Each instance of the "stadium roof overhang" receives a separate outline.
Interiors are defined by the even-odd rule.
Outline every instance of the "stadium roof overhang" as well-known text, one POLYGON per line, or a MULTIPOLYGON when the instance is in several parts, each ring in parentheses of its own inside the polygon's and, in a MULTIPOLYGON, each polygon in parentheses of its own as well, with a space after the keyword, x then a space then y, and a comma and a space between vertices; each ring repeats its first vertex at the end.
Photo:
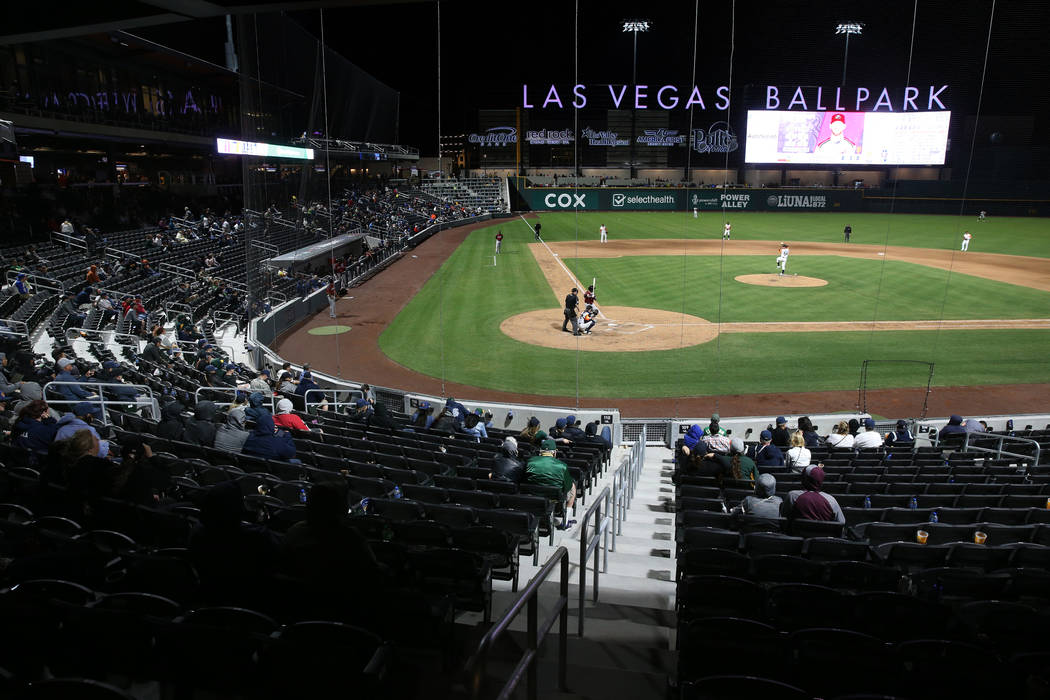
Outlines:
MULTIPOLYGON (((4 21, 4 34, 0 35, 0 45, 38 42, 121 30, 125 30, 221 16, 301 10, 314 8, 403 4, 406 0, 310 0, 303 2, 256 2, 249 0, 109 0, 104 3, 71 3, 63 5, 61 12, 56 12, 53 5, 48 3, 23 4, 4 21)), ((434 0, 410 0, 417 2, 434 0)))

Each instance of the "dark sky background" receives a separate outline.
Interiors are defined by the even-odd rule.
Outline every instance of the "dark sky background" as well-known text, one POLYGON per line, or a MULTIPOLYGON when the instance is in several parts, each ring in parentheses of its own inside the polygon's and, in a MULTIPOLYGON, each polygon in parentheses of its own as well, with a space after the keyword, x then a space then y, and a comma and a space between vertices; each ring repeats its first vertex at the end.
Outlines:
MULTIPOLYGON (((1034 145, 1050 144, 1050 61, 1047 57, 1050 2, 997 0, 993 21, 991 1, 918 1, 913 56, 908 64, 914 3, 907 0, 866 1, 836 4, 810 1, 701 0, 695 78, 707 99, 719 85, 771 84, 838 86, 842 76, 844 38, 833 33, 837 22, 864 22, 864 35, 850 38, 847 87, 899 87, 949 84, 947 107, 963 114, 976 114, 984 75, 981 115, 1032 115, 1034 145), (991 19, 991 40, 986 67, 983 59, 991 19)), ((545 92, 549 82, 571 87, 575 79, 592 86, 631 83, 632 43, 620 26, 623 19, 643 18, 652 21, 652 31, 638 36, 638 84, 687 86, 692 83, 695 3, 691 2, 632 3, 580 0, 578 16, 574 2, 483 3, 445 1, 440 7, 442 132, 457 133, 475 128, 478 108, 512 108, 521 105, 521 83, 537 86, 530 93, 545 92)), ((438 41, 437 4, 409 4, 324 9, 325 39, 334 50, 401 93, 400 142, 420 147, 425 155, 436 152, 438 101, 438 41)), ((142 30, 137 33, 221 64, 224 26, 220 19, 142 30)), ((320 35, 320 11, 291 12, 290 17, 316 35, 320 35)))

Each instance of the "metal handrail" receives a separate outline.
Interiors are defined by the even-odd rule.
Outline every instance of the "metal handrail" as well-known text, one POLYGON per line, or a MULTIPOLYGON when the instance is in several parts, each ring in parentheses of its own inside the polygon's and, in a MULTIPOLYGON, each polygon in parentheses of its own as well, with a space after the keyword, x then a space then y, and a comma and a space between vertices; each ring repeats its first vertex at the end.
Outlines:
MULTIPOLYGON (((587 564, 591 554, 600 546, 604 555, 601 567, 601 573, 606 573, 608 567, 609 535, 612 523, 612 519, 609 514, 611 510, 611 491, 607 485, 599 494, 582 519, 580 530, 580 559, 578 564, 580 573, 578 597, 579 604, 578 615, 578 636, 583 637, 584 630, 587 564), (593 537, 588 537, 587 530, 591 515, 595 515, 595 527, 593 537), (605 512, 604 518, 601 511, 604 504, 605 512)), ((597 603, 599 592, 599 557, 595 557, 592 601, 597 603)))
POLYGON ((1041 450, 1039 442, 1033 439, 992 433, 972 433, 966 432, 962 445, 962 452, 975 451, 985 453, 994 453, 998 459, 1004 456, 1028 460, 1033 460, 1032 464, 1037 466, 1040 462, 1040 456, 1041 450), (1030 455, 1003 450, 1003 444, 1007 441, 1033 446, 1033 454, 1030 455), (971 435, 975 436, 980 439, 997 439, 997 447, 993 449, 969 444, 971 435))
MULTIPOLYGON (((235 396, 237 392, 251 393, 249 389, 240 389, 236 387, 198 387, 194 393, 195 404, 200 401, 199 395, 203 391, 228 392, 233 392, 235 396)), ((271 415, 276 413, 276 397, 272 393, 268 394, 264 394, 264 399, 268 397, 271 411, 271 415)), ((233 405, 233 402, 218 402, 212 401, 218 406, 228 406, 233 405)))
MULTIPOLYGON (((341 406, 353 406, 356 399, 349 401, 339 401, 337 398, 337 393, 344 392, 353 397, 354 389, 308 389, 303 395, 305 404, 310 405, 309 395, 312 393, 318 393, 322 394, 322 400, 327 401, 330 408, 335 407, 336 409, 341 406), (332 399, 328 402, 328 394, 332 393, 332 399)), ((320 401, 316 403, 320 404, 320 401)))
POLYGON ((616 537, 622 533, 622 523, 626 518, 644 462, 645 448, 645 430, 644 425, 641 435, 621 462, 621 464, 612 475, 612 523, 611 551, 616 552, 616 537))
POLYGON ((168 262, 163 261, 158 264, 158 270, 162 272, 168 272, 183 277, 193 279, 197 279, 197 274, 192 269, 172 264, 168 262))
POLYGON ((504 633, 523 608, 527 608, 527 647, 497 696, 501 700, 511 697, 524 675, 526 676, 526 697, 530 700, 537 699, 538 673, 536 658, 540 645, 553 627, 556 618, 559 622, 558 688, 563 691, 567 690, 568 598, 569 566, 569 553, 566 547, 562 546, 557 549, 540 570, 529 582, 517 599, 484 636, 464 667, 464 677, 469 683, 468 693, 470 698, 475 699, 480 697, 485 678, 485 671, 489 651, 504 633), (541 585, 548 580, 555 567, 560 565, 560 588, 559 597, 550 616, 540 624, 538 618, 539 593, 541 585))
POLYGON ((40 289, 63 292, 65 291, 64 283, 60 279, 42 276, 32 272, 8 270, 6 276, 7 284, 13 285, 18 275, 24 273, 29 281, 31 286, 35 288, 40 289), (39 281, 44 279, 44 282, 39 281))
POLYGON ((0 318, 0 336, 11 334, 10 335, 24 336, 28 338, 29 334, 27 322, 21 320, 6 318, 0 318), (12 324, 21 326, 24 330, 19 331, 12 328, 12 324))
POLYGON ((65 332, 65 336, 67 343, 76 340, 76 336, 83 337, 90 335, 98 336, 99 342, 110 343, 123 347, 129 347, 134 349, 138 354, 139 348, 139 341, 137 336, 121 333, 116 331, 81 328, 68 328, 65 332), (111 339, 107 340, 103 337, 109 334, 113 335, 111 339), (128 342, 122 342, 117 338, 128 339, 128 342))
POLYGON ((100 391, 98 398, 73 400, 65 399, 45 399, 49 405, 75 405, 83 402, 98 403, 101 407, 103 423, 108 423, 106 405, 124 405, 133 404, 137 406, 149 406, 154 420, 159 420, 160 416, 159 407, 154 395, 152 388, 147 385, 114 382, 110 383, 83 381, 84 382, 52 381, 45 384, 43 389, 45 398, 47 388, 57 385, 74 385, 83 387, 131 387, 146 392, 149 398, 147 403, 141 396, 133 401, 129 400, 103 399, 100 391))
POLYGON ((163 308, 167 311, 175 310, 192 316, 193 310, 191 306, 187 304, 179 302, 164 302, 163 308))

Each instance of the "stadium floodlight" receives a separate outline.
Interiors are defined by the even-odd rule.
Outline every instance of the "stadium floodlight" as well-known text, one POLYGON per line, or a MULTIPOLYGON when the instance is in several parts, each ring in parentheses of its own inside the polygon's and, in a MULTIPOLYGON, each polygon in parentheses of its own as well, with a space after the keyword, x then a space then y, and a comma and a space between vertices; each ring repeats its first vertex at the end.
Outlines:
POLYGON ((845 35, 846 39, 845 44, 844 63, 843 68, 842 85, 845 86, 846 76, 846 69, 848 62, 848 52, 850 35, 861 35, 865 25, 861 22, 841 22, 836 27, 835 35, 845 35))
MULTIPOLYGON (((637 41, 638 33, 643 32, 649 32, 652 23, 648 20, 635 19, 622 21, 623 33, 632 32, 633 38, 632 84, 637 86, 637 79, 636 75, 637 65, 637 41)), ((635 129, 636 109, 632 108, 631 114, 632 118, 631 120, 630 151, 629 157, 630 161, 630 179, 636 177, 635 150, 635 129)))

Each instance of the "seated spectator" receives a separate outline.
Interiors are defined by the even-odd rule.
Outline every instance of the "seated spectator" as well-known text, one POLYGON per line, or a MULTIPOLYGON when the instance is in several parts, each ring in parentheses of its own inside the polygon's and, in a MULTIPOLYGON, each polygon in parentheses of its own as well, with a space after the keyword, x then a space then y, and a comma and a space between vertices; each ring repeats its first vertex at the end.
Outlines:
POLYGON ((51 444, 55 439, 58 429, 57 421, 50 415, 50 411, 46 402, 40 399, 25 402, 18 412, 18 417, 12 431, 13 444, 29 451, 39 459, 48 453, 51 444))
POLYGON ((729 455, 710 453, 705 455, 705 459, 712 460, 720 465, 722 474, 729 478, 737 480, 747 480, 754 481, 758 474, 755 462, 745 454, 745 446, 743 440, 739 438, 733 438, 730 443, 729 455))
POLYGON ((465 414, 462 426, 462 432, 472 436, 479 442, 483 438, 488 438, 487 430, 482 419, 481 412, 479 408, 476 412, 465 414))
POLYGON ((599 425, 598 421, 594 421, 587 424, 584 431, 586 440, 592 443, 599 444, 607 450, 612 450, 613 446, 611 441, 602 436, 598 431, 599 425))
POLYGON ((236 603, 242 605, 246 595, 255 589, 261 580, 275 569, 277 558, 277 543, 272 533, 265 528, 244 524, 247 517, 241 492, 234 482, 224 482, 208 489, 201 504, 200 526, 192 532, 189 541, 189 557, 201 579, 202 597, 208 604, 236 603))
POLYGON ((768 430, 763 430, 760 434, 760 443, 750 448, 750 455, 757 466, 784 466, 784 458, 783 454, 779 448, 772 444, 772 432, 768 430))
POLYGON ((88 428, 78 428, 53 442, 49 451, 47 463, 42 472, 41 479, 42 483, 57 483, 65 486, 73 497, 81 502, 81 508, 85 514, 90 512, 89 502, 99 498, 110 496, 112 492, 112 463, 101 454, 102 448, 96 432, 88 428))
POLYGON ((245 428, 245 417, 244 408, 232 410, 227 414, 226 423, 221 425, 217 426, 214 442, 214 448, 230 452, 239 453, 250 434, 245 428))
POLYGON ((859 431, 854 441, 854 449, 863 449, 876 448, 882 446, 883 442, 882 436, 876 430, 875 421, 871 418, 865 418, 863 424, 863 431, 859 431))
POLYGON ((251 421, 256 422, 264 415, 268 417, 271 415, 269 410, 263 405, 265 398, 262 393, 256 392, 252 392, 248 397, 248 406, 245 411, 246 418, 251 421))
POLYGON ((293 413, 293 404, 289 399, 285 398, 278 401, 276 406, 277 412, 273 417, 274 422, 276 426, 288 429, 293 429, 303 431, 309 431, 308 427, 299 416, 293 413))
POLYGON ((156 436, 170 440, 185 441, 185 423, 182 417, 184 409, 182 404, 176 401, 170 401, 162 405, 161 410, 161 418, 156 429, 156 436))
POLYGON ((846 421, 841 421, 833 427, 832 433, 825 438, 827 446, 834 449, 846 450, 854 448, 854 437, 850 433, 849 426, 846 421))
POLYGON ((85 281, 90 285, 98 285, 101 281, 98 270, 98 265, 93 264, 90 265, 85 277, 85 281))
POLYGON ((527 426, 521 431, 517 437, 520 440, 527 444, 538 444, 535 442, 537 434, 540 432, 540 420, 534 416, 529 419, 527 426))
POLYGON ((705 434, 701 441, 702 450, 706 453, 712 453, 724 455, 729 453, 731 444, 729 437, 721 432, 707 433, 705 430, 705 434))
POLYGON ((313 402, 315 403, 320 401, 319 394, 315 394, 311 396, 307 397, 306 392, 312 390, 318 390, 322 388, 312 380, 312 373, 308 371, 304 371, 295 390, 296 394, 307 398, 307 403, 313 402))
POLYGON ((349 526, 347 514, 352 505, 345 481, 319 481, 311 489, 306 500, 306 519, 290 527, 281 543, 279 560, 283 571, 290 575, 326 589, 338 591, 339 595, 371 601, 374 595, 381 592, 384 584, 383 571, 366 539, 354 528, 349 526))
POLYGON ((775 422, 776 426, 772 433, 772 444, 779 448, 784 449, 790 447, 790 439, 791 433, 787 428, 787 419, 783 416, 778 416, 775 422))
POLYGON ((102 322, 107 323, 116 319, 118 314, 110 296, 107 292, 101 292, 95 302, 95 307, 102 313, 102 322))
POLYGON ((966 433, 964 425, 964 420, 961 416, 953 414, 949 418, 948 423, 938 432, 938 439, 942 441, 946 439, 957 439, 961 441, 962 436, 966 433))
POLYGON ((20 382, 16 383, 11 381, 8 373, 12 370, 9 366, 9 360, 6 353, 0 352, 0 392, 9 396, 17 392, 24 386, 25 382, 20 382))
POLYGON ((162 337, 158 336, 154 336, 146 345, 141 358, 153 364, 165 367, 170 367, 170 359, 161 348, 162 337))
POLYGON ((755 496, 746 496, 739 505, 735 506, 731 512, 735 514, 742 514, 771 519, 781 517, 782 499, 775 495, 776 487, 776 480, 772 474, 760 474, 756 480, 755 485, 755 496))
POLYGON ((726 435, 726 431, 720 428, 720 417, 718 413, 713 413, 710 419, 709 427, 704 428, 703 433, 704 436, 715 435, 726 435))
POLYGON ((791 434, 790 441, 790 447, 785 455, 785 465, 796 473, 800 473, 811 464, 811 451, 805 447, 805 441, 801 431, 797 431, 791 434))
POLYGON ((824 478, 824 470, 818 466, 809 466, 802 472, 801 479, 803 489, 790 491, 788 495, 789 509, 788 518, 801 518, 810 520, 831 521, 845 524, 845 517, 836 499, 821 490, 824 478))
MULTIPOLYGON (((20 389, 20 400, 13 405, 13 410, 16 415, 20 413, 22 409, 34 401, 43 400, 43 391, 39 383, 32 381, 21 382, 20 389)), ((61 418, 61 414, 53 408, 48 408, 48 415, 56 421, 61 418)))
POLYGON ((586 436, 585 431, 580 427, 582 423, 575 415, 570 415, 566 417, 566 426, 562 436, 574 441, 583 440, 586 436))
POLYGON ((860 428, 861 424, 859 420, 855 418, 851 418, 848 422, 849 430, 850 435, 856 437, 860 428))
POLYGON ((141 393, 134 387, 126 384, 123 376, 125 371, 124 367, 115 361, 109 360, 103 363, 103 370, 99 377, 102 382, 120 385, 118 386, 106 386, 105 391, 113 395, 116 399, 130 403, 137 403, 141 393))
POLYGON ((391 430, 400 430, 402 426, 399 421, 394 418, 384 403, 378 403, 373 406, 373 414, 369 420, 369 426, 374 427, 383 428, 391 430))
POLYGON ((296 449, 291 436, 287 431, 280 431, 276 429, 272 416, 267 412, 256 417, 256 424, 254 430, 244 443, 241 453, 268 459, 287 461, 295 461, 296 449))
POLYGON ((555 442, 548 438, 541 443, 539 455, 530 459, 526 465, 525 480, 529 483, 559 487, 564 497, 564 512, 563 521, 557 528, 565 530, 577 521, 568 519, 568 512, 572 507, 576 494, 576 488, 575 483, 565 464, 556 458, 557 447, 555 442))
POLYGON ((518 447, 517 440, 513 437, 506 437, 501 447, 500 452, 495 456, 493 470, 490 474, 490 479, 519 483, 524 476, 524 466, 518 458, 518 447))
POLYGON ((77 324, 85 320, 86 314, 80 311, 78 306, 72 293, 65 293, 63 300, 59 306, 59 311, 64 313, 76 320, 77 324))
POLYGON ((57 442, 70 438, 77 432, 81 430, 86 430, 99 442, 97 456, 104 459, 109 453, 109 441, 101 439, 93 424, 95 418, 99 412, 99 408, 92 403, 84 401, 74 405, 71 412, 64 415, 58 422, 58 427, 55 438, 57 442))
POLYGON ((292 373, 285 371, 279 375, 278 390, 279 393, 288 394, 295 394, 298 383, 292 377, 292 373))
POLYGON ((434 410, 429 402, 423 400, 419 405, 416 411, 413 415, 410 421, 410 427, 430 428, 434 421, 434 410))
POLYGON ((259 371, 256 377, 249 383, 249 391, 254 392, 259 392, 263 394, 272 393, 272 388, 269 381, 270 379, 270 372, 267 368, 259 371))
POLYGON ((198 402, 194 410, 194 418, 186 423, 184 434, 184 441, 206 447, 213 447, 217 429, 214 422, 217 411, 216 405, 213 401, 204 400, 198 402))
POLYGON ((348 408, 348 415, 352 421, 360 422, 364 422, 371 418, 374 413, 374 407, 366 398, 357 398, 348 408))
POLYGON ((822 445, 822 440, 815 430, 811 420, 806 416, 798 418, 798 431, 803 434, 804 441, 807 448, 818 447, 822 445))
POLYGON ((908 428, 908 422, 903 419, 899 419, 896 423, 895 430, 886 435, 884 442, 887 446, 892 445, 899 447, 909 447, 914 445, 915 439, 908 428))

